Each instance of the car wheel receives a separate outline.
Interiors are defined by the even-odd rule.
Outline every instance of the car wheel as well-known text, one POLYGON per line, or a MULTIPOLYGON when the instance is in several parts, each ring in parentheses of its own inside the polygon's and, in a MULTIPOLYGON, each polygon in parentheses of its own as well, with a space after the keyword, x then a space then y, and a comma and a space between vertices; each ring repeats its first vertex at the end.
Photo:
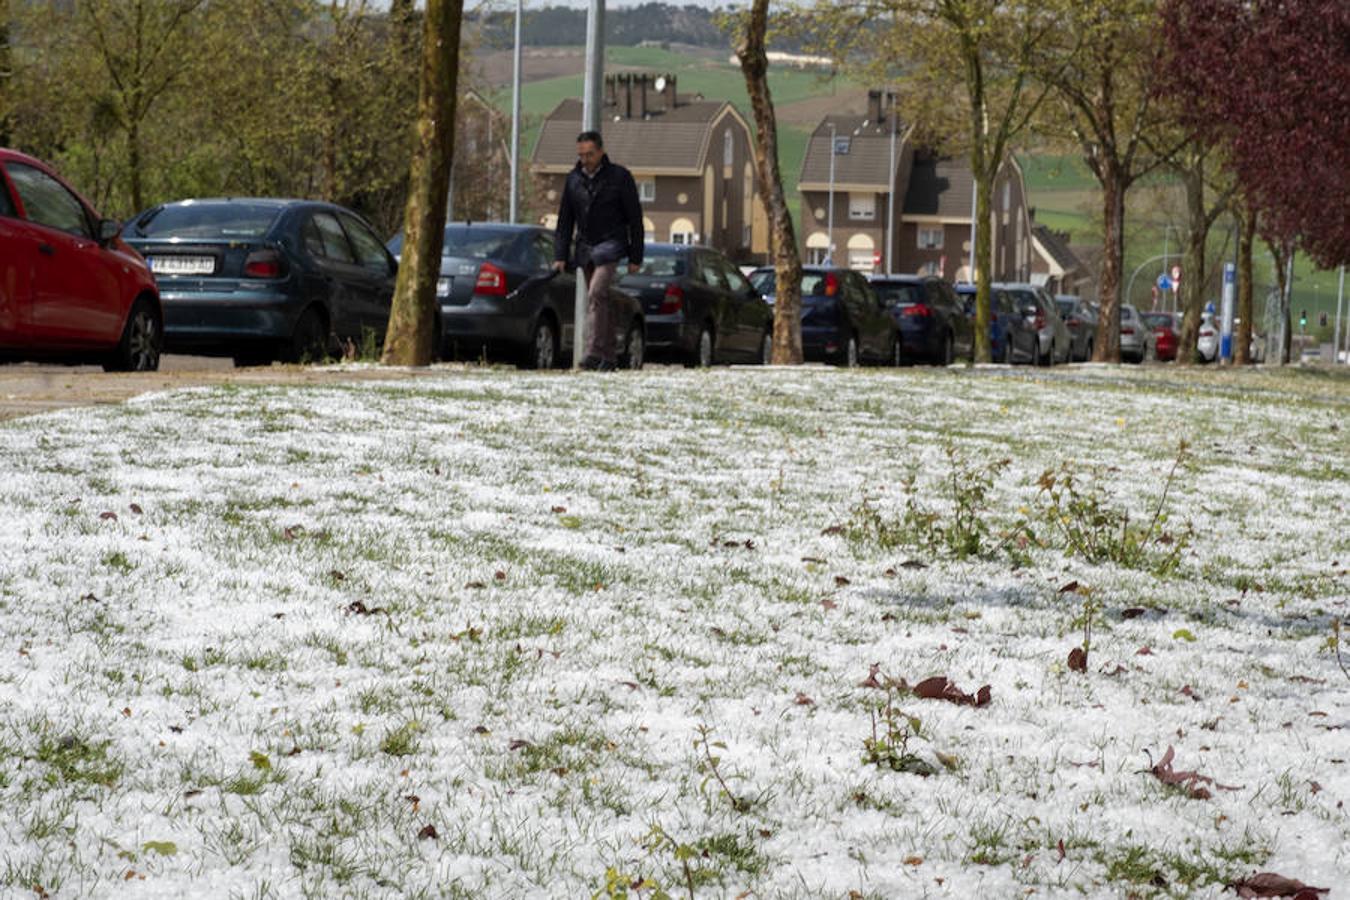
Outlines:
POLYGON ((1086 354, 1083 361, 1092 361, 1094 353, 1094 341, 1088 340, 1086 347, 1086 354))
POLYGON ((1047 353, 1042 354, 1039 349, 1039 338, 1035 348, 1036 354, 1036 365, 1042 367, 1048 367, 1052 364, 1054 347, 1053 342, 1047 353))
POLYGON ((546 317, 541 317, 535 327, 531 343, 527 349, 527 354, 524 362, 526 368, 540 370, 553 369, 557 362, 558 352, 557 335, 551 320, 546 317))
POLYGON ((704 368, 710 367, 713 363, 715 346, 715 338, 711 326, 705 324, 700 330, 693 354, 688 363, 691 367, 704 368))
POLYGON ((150 303, 142 298, 133 305, 117 347, 103 365, 104 371, 154 371, 158 370, 163 344, 163 336, 159 319, 150 303))
POLYGON ((286 349, 286 362, 304 364, 320 362, 326 362, 330 356, 328 329, 323 315, 316 309, 311 307, 302 314, 286 349))
POLYGON ((773 337, 771 332, 766 331, 762 337, 760 347, 760 357, 759 361, 761 365, 768 365, 772 364, 773 347, 773 337))
POLYGON ((641 324, 634 323, 628 333, 625 343, 625 349, 621 359, 621 367, 632 370, 640 370, 645 362, 645 341, 641 324))
POLYGON ((843 364, 848 368, 859 368, 860 362, 858 339, 856 333, 851 333, 846 343, 843 364))
POLYGON ((954 340, 952 335, 948 333, 945 340, 943 355, 943 364, 950 367, 954 362, 955 358, 954 345, 954 340))
POLYGON ((1005 336, 1002 349, 1001 362, 1005 365, 1013 365, 1013 359, 1012 336, 1009 334, 1005 336))

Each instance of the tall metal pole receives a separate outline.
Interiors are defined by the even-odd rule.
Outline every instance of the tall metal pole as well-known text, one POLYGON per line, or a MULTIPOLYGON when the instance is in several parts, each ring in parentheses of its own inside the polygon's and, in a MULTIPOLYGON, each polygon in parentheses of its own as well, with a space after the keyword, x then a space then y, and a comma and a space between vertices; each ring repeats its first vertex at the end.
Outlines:
POLYGON ((898 121, 896 117, 896 95, 893 91, 886 94, 890 107, 887 120, 890 131, 889 164, 889 185, 886 236, 885 273, 892 274, 896 271, 894 263, 894 215, 896 180, 896 132, 898 128, 898 121))
POLYGON ((836 126, 831 122, 830 129, 831 138, 830 147, 829 182, 827 212, 827 265, 834 265, 834 243, 833 230, 835 197, 834 199, 836 126))
POLYGON ((522 34, 523 0, 517 0, 514 31, 515 42, 513 64, 513 84, 512 109, 510 194, 509 209, 509 221, 515 225, 519 219, 519 167, 522 69, 522 34))
MULTIPOLYGON (((1337 310, 1333 342, 1333 365, 1337 362, 1337 355, 1341 349, 1341 339, 1342 304, 1344 296, 1345 274, 1345 268, 1343 264, 1340 268, 1338 289, 1337 310)), ((1347 364, 1350 364, 1350 355, 1347 355, 1347 364)), ((1349 329, 1346 336, 1350 336, 1349 329)))
MULTIPOLYGON (((582 131, 599 131, 604 62, 604 26, 605 0, 590 0, 588 13, 583 96, 582 131)), ((578 268, 575 279, 576 283, 574 319, 573 368, 579 368, 583 359, 585 346, 585 327, 587 300, 587 288, 584 270, 578 268)))

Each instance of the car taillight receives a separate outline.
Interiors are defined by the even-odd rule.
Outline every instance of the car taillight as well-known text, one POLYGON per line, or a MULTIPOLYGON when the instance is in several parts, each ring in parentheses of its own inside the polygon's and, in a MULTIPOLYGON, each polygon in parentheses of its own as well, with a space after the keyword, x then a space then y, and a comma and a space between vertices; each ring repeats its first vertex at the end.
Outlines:
POLYGON ((901 312, 902 316, 929 317, 933 314, 930 307, 922 303, 916 303, 902 307, 901 312))
POLYGON ((1130 336, 1134 335, 1135 331, 1132 327, 1126 327, 1121 329, 1121 334, 1125 336, 1130 336))
POLYGON ((824 280, 824 295, 828 297, 832 297, 837 295, 839 288, 839 282, 837 276, 833 273, 826 273, 824 280))
POLYGON ((684 292, 680 286, 672 284, 666 288, 658 313, 662 315, 674 314, 682 311, 684 300, 684 292))
POLYGON ((284 273, 284 260, 278 251, 268 249, 251 252, 245 261, 243 271, 244 277, 266 279, 276 279, 282 277, 284 273))
POLYGON ((479 271, 475 287, 475 293, 492 296, 507 296, 506 273, 499 267, 490 262, 484 262, 479 271))
POLYGON ((1039 331, 1045 327, 1046 321, 1045 316, 1043 312, 1036 312, 1032 320, 1034 328, 1039 331))
POLYGON ((1066 325, 1070 327, 1076 327, 1082 324, 1082 320, 1076 317, 1071 317, 1066 321, 1066 325))

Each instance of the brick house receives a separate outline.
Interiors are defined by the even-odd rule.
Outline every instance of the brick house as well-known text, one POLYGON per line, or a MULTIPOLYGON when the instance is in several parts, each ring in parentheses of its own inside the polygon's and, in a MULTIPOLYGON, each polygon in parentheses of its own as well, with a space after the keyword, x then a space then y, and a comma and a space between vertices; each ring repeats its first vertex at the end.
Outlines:
MULTIPOLYGON (((912 130, 887 108, 880 91, 870 91, 866 115, 827 115, 809 138, 798 187, 802 196, 801 238, 804 261, 818 264, 830 256, 830 155, 834 146, 833 260, 864 272, 936 274, 953 281, 970 280, 969 262, 973 180, 969 167, 959 160, 938 156, 913 142, 912 130), (887 223, 892 215, 894 223, 888 246, 887 223), (895 184, 893 211, 891 188, 895 184)), ((1032 272, 1031 227, 1022 172, 1010 155, 996 179, 991 212, 994 275, 997 280, 1027 280, 1032 272)))
POLYGON ((1087 268, 1070 247, 1070 235, 1066 232, 1057 232, 1043 224, 1032 222, 1032 237, 1033 255, 1031 273, 1031 282, 1045 286, 1052 294, 1095 295, 1087 268))
MULTIPOLYGON (((600 128, 609 158, 631 170, 638 183, 647 240, 714 246, 739 263, 767 256, 769 230, 756 185, 751 130, 746 121, 731 103, 678 94, 674 76, 653 77, 642 73, 606 76, 600 128)), ((556 225, 556 208, 566 176, 576 165, 576 137, 581 129, 582 102, 567 98, 545 119, 532 156, 532 171, 539 177, 548 213, 540 218, 547 227, 556 225)))

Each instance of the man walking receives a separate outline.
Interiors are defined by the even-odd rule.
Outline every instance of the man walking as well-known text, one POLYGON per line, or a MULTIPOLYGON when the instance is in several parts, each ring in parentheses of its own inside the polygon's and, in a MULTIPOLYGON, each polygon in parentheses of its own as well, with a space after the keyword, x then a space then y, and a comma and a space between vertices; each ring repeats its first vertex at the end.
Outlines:
POLYGON ((577 137, 578 164, 568 175, 562 193, 555 239, 555 270, 562 271, 571 257, 587 279, 586 345, 582 368, 606 371, 616 369, 614 310, 608 292, 615 277, 619 260, 627 256, 629 274, 639 271, 644 255, 644 227, 639 197, 635 181, 627 169, 611 162, 604 152, 601 134, 586 130, 577 137), (575 255, 571 252, 575 230, 575 255))

